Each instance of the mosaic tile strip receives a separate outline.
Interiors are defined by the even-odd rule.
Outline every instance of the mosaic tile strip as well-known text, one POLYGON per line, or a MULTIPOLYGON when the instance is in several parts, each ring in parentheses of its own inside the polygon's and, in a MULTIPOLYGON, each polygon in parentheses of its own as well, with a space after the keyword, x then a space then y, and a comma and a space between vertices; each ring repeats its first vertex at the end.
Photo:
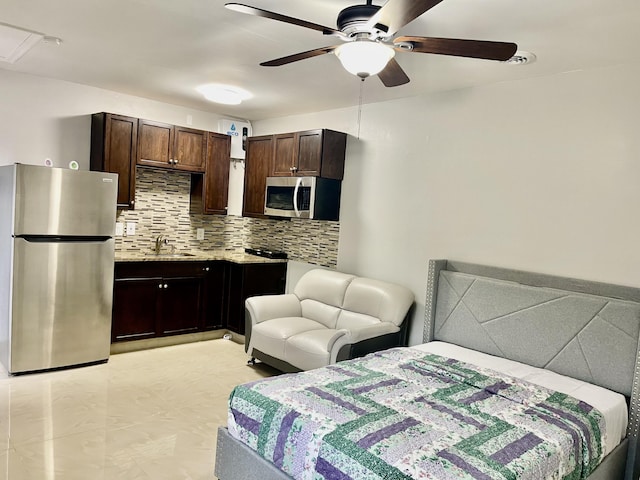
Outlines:
POLYGON ((202 250, 237 250, 249 247, 286 251, 290 259, 332 268, 336 268, 340 224, 335 222, 293 219, 287 220, 256 219, 232 216, 189 214, 191 174, 150 168, 138 167, 136 173, 136 210, 118 210, 117 222, 136 222, 136 235, 116 237, 116 251, 152 251, 156 237, 162 233, 177 250, 197 249, 202 250), (205 228, 205 241, 196 240, 197 228, 205 228))

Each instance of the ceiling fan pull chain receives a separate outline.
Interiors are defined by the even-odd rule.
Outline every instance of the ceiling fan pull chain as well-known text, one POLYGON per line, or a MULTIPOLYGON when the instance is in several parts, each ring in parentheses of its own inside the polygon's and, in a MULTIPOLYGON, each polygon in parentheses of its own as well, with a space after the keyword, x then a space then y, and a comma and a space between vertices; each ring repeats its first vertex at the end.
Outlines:
POLYGON ((361 78, 360 85, 359 99, 358 108, 357 131, 357 138, 359 141, 360 137, 361 115, 362 113, 363 95, 363 91, 365 78, 361 78))

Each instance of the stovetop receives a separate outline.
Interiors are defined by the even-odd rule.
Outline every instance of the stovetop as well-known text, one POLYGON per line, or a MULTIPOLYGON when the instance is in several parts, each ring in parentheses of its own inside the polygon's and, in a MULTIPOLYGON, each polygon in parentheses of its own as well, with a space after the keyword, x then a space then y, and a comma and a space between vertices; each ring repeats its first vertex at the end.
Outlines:
POLYGON ((287 253, 285 252, 259 248, 258 249, 252 248, 245 248, 245 252, 254 255, 274 259, 287 259, 287 253))

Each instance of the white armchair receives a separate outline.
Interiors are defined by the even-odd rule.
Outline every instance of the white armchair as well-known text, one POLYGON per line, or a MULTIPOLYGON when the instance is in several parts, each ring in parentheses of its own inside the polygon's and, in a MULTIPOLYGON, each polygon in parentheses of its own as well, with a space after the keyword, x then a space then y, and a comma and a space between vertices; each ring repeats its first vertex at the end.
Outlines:
POLYGON ((301 278, 291 294, 252 297, 246 300, 246 319, 245 350, 252 358, 252 362, 258 359, 282 371, 291 372, 316 368, 383 349, 406 344, 408 315, 415 298, 412 292, 403 286, 328 270, 316 269, 308 272, 301 278))

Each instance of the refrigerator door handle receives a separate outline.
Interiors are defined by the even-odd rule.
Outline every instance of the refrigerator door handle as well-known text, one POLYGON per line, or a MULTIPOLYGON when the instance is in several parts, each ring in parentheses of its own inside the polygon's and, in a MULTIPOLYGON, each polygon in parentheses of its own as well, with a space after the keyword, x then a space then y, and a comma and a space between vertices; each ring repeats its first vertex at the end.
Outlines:
POLYGON ((14 238, 19 238, 31 243, 65 243, 88 242, 104 242, 109 240, 113 237, 105 236, 60 236, 38 235, 18 235, 14 238))

